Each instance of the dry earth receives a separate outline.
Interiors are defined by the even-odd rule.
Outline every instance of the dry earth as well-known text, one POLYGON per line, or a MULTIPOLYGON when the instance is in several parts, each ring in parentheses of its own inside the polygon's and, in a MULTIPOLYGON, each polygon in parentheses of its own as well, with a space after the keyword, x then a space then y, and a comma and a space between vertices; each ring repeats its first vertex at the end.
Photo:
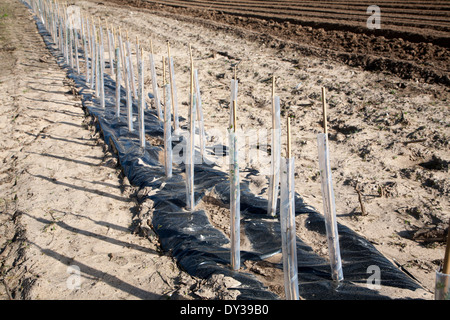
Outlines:
POLYGON ((0 299, 115 299, 182 299, 228 297, 226 292, 221 296, 224 287, 216 284, 214 278, 209 284, 193 278, 178 268, 174 260, 160 251, 157 239, 152 236, 144 237, 134 232, 136 227, 135 219, 140 209, 132 187, 123 176, 115 158, 110 154, 96 132, 91 119, 86 117, 73 86, 46 47, 28 10, 16 0, 6 0, 0 6, 2 16, 0 23, 0 67, 3 71, 0 81, 0 98, 2 109, 0 120, 0 158, 2 162, 0 176, 0 299))
POLYGON ((450 56, 449 48, 450 38, 450 7, 447 2, 437 1, 380 1, 376 3, 380 11, 380 29, 367 29, 367 22, 370 15, 366 9, 375 3, 368 1, 341 1, 325 2, 316 0, 310 1, 300 1, 280 0, 276 1, 216 0, 212 1, 194 0, 111 0, 107 3, 113 2, 152 9, 159 14, 170 15, 174 14, 186 16, 190 19, 214 21, 254 31, 252 36, 263 41, 268 45, 281 48, 290 47, 305 54, 342 62, 351 66, 358 66, 366 70, 388 72, 405 79, 420 79, 432 83, 450 84, 449 68, 450 56), (282 41, 278 43, 274 38, 282 41))
MULTIPOLYGON (((181 116, 187 119, 189 43, 193 46, 194 62, 199 71, 206 130, 209 134, 209 144, 220 142, 219 131, 225 132, 228 122, 229 82, 233 74, 232 64, 238 63, 239 95, 238 124, 244 132, 254 129, 270 129, 271 75, 276 74, 276 92, 281 98, 283 116, 289 113, 293 118, 293 153, 296 159, 296 191, 311 205, 322 212, 317 155, 316 135, 322 131, 320 88, 325 87, 328 92, 332 171, 339 223, 346 225, 372 242, 378 250, 415 278, 430 292, 434 292, 434 272, 442 262, 444 247, 443 240, 450 216, 448 170, 450 129, 448 104, 449 86, 407 79, 391 74, 365 71, 327 58, 306 55, 278 39, 241 27, 176 13, 152 10, 96 1, 73 1, 83 12, 128 31, 131 39, 138 37, 145 50, 149 53, 152 38, 157 61, 167 54, 166 41, 170 41, 177 75, 181 116)), ((30 297, 54 297, 65 291, 68 265, 80 264, 84 282, 79 291, 72 291, 63 297, 118 298, 158 298, 175 292, 181 296, 189 288, 198 288, 198 282, 177 269, 170 257, 158 255, 156 244, 132 234, 130 226, 137 209, 130 197, 132 191, 115 168, 111 168, 100 143, 83 125, 84 116, 64 82, 65 76, 46 51, 27 14, 14 0, 7 0, 7 7, 24 21, 18 24, 32 39, 23 43, 11 32, 10 17, 2 18, 2 55, 11 59, 4 66, 11 71, 2 77, 2 104, 6 110, 1 114, 2 146, 2 226, 7 236, 1 238, 2 274, 11 289, 30 285, 30 297), (50 280, 58 282, 60 291, 48 292, 50 280), (141 276, 135 275, 145 266, 151 270, 141 276), (47 266, 58 261, 55 275, 47 266), (23 241, 22 226, 30 242, 23 241), (18 256, 11 252, 20 249, 25 253, 18 256), (130 269, 134 274, 131 279, 125 278, 130 269), (152 281, 160 281, 155 290, 152 281), (8 255, 16 259, 8 262, 8 255)), ((252 190, 264 197, 267 186, 267 176, 250 174, 261 169, 256 159, 241 159, 242 180, 250 182, 252 190)), ((302 219, 297 217, 298 235, 319 254, 326 256, 326 241, 317 234, 305 232, 302 219)), ((216 214, 227 210, 221 208, 210 219, 226 232, 227 219, 216 214)), ((272 282, 269 287, 282 294, 282 287, 272 282)), ((206 208, 216 208, 210 203, 201 203, 206 208)), ((161 65, 156 71, 161 77, 161 65)), ((264 266, 249 266, 255 270, 264 266)))
MULTIPOLYGON (((281 98, 283 114, 290 113, 295 117, 293 138, 296 161, 296 190, 309 204, 322 211, 320 188, 318 177, 316 134, 322 131, 320 122, 321 114, 320 87, 327 88, 328 94, 332 165, 339 222, 350 227, 372 241, 380 251, 414 276, 430 291, 434 290, 434 271, 442 261, 444 245, 439 240, 447 227, 449 212, 448 158, 449 114, 448 106, 449 90, 447 86, 403 79, 389 74, 365 71, 330 60, 305 55, 289 47, 273 46, 254 31, 240 27, 172 12, 138 9, 124 5, 106 5, 102 2, 75 2, 86 12, 129 32, 131 40, 138 37, 145 50, 149 51, 152 37, 157 62, 167 53, 166 41, 171 42, 171 51, 174 58, 181 106, 188 104, 189 72, 189 42, 193 46, 195 67, 199 70, 206 129, 210 134, 210 145, 218 142, 227 143, 217 131, 225 131, 228 121, 229 82, 233 75, 232 65, 238 62, 239 96, 239 108, 238 123, 243 131, 270 129, 270 106, 271 76, 276 75, 276 92, 281 98), (438 238, 419 237, 420 231, 435 230, 438 238), (367 215, 361 215, 361 207, 355 187, 361 192, 361 199, 367 215)), ((252 169, 262 170, 256 163, 244 158, 241 165, 242 179, 250 180, 252 189, 264 197, 268 177, 251 175, 252 169)), ((326 253, 325 239, 316 239, 317 235, 310 235, 306 239, 319 252, 326 253)), ((180 114, 187 120, 187 107, 181 107, 180 114)), ((300 230, 303 221, 297 221, 300 230)), ((242 153, 248 152, 243 145, 242 153)), ((283 43, 278 39, 273 39, 277 43, 283 43)), ((157 72, 161 76, 161 65, 157 72)))

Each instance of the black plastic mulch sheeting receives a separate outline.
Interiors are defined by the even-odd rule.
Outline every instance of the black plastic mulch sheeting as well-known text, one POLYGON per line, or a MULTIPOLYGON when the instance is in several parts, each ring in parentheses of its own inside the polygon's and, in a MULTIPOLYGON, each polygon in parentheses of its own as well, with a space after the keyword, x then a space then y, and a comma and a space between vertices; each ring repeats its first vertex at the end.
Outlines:
MULTIPOLYGON (((119 161, 124 173, 132 184, 141 188, 147 187, 154 191, 149 197, 154 203, 152 225, 159 238, 163 250, 169 251, 177 260, 179 265, 191 275, 207 279, 214 274, 221 274, 234 278, 242 284, 229 290, 239 290, 238 299, 280 299, 277 295, 269 291, 252 274, 245 272, 234 272, 229 268, 230 258, 229 249, 223 247, 230 241, 222 232, 212 226, 203 210, 198 210, 191 213, 184 209, 186 200, 185 187, 183 176, 184 166, 174 166, 172 179, 165 179, 163 164, 159 162, 159 155, 163 150, 163 146, 153 146, 148 143, 144 151, 140 147, 136 128, 134 133, 129 133, 126 122, 125 108, 123 103, 120 121, 114 117, 114 82, 109 76, 105 76, 105 89, 110 100, 106 100, 106 109, 100 109, 99 102, 85 87, 84 75, 78 75, 69 68, 52 42, 51 38, 39 19, 35 18, 39 30, 50 51, 57 57, 60 65, 68 70, 69 77, 73 79, 80 90, 83 100, 83 104, 91 115, 97 119, 99 128, 103 134, 105 142, 116 150, 119 161)), ((414 290, 421 288, 419 284, 402 272, 374 248, 372 244, 345 226, 338 225, 340 245, 343 264, 344 281, 337 285, 331 279, 330 267, 327 260, 319 256, 301 239, 297 237, 299 289, 301 297, 307 299, 392 299, 382 291, 368 289, 366 284, 371 273, 367 273, 367 268, 372 265, 379 266, 381 273, 381 288, 386 287, 414 290)), ((268 217, 266 213, 267 200, 252 194, 244 180, 241 184, 241 227, 252 246, 252 251, 242 251, 242 261, 250 260, 257 261, 282 251, 279 219, 268 217)), ((213 190, 215 194, 225 205, 229 204, 229 190, 228 175, 212 166, 203 164, 195 166, 195 198, 197 203, 206 194, 213 190)), ((306 224, 301 227, 326 235, 323 216, 304 203, 300 196, 296 194, 296 215, 307 215, 306 224)), ((146 135, 163 138, 163 130, 154 110, 146 109, 145 114, 146 135)), ((138 113, 134 104, 134 115, 138 113)), ((279 263, 278 268, 283 269, 279 263)))

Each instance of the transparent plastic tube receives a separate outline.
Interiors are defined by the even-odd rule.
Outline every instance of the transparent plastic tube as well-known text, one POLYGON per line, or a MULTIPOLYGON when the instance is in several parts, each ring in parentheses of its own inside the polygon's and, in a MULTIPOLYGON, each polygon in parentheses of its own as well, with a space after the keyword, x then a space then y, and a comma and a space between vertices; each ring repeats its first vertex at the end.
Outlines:
POLYGON ((325 220, 330 262, 332 277, 333 281, 343 281, 343 276, 342 265, 340 252, 339 241, 336 217, 335 202, 332 180, 329 158, 329 151, 327 134, 322 134, 317 135, 319 159, 319 165, 321 180, 321 186, 323 201, 325 220))
POLYGON ((104 77, 105 64, 104 59, 104 49, 103 45, 100 45, 99 55, 100 73, 100 87, 101 107, 104 108, 105 108, 105 96, 104 77))
MULTIPOLYGON (((103 33, 103 29, 101 25, 99 25, 99 37, 98 41, 101 48, 102 53, 100 55, 100 71, 103 75, 104 74, 104 70, 102 72, 102 68, 104 69, 104 48, 105 48, 104 44, 103 33)), ((101 82, 102 81, 102 77, 100 77, 101 82)))
POLYGON ((99 25, 99 41, 100 45, 104 48, 104 44, 103 29, 101 25, 99 25))
POLYGON ((180 133, 179 123, 178 112, 178 104, 177 93, 177 89, 175 81, 175 76, 173 59, 171 56, 169 63, 169 70, 171 86, 171 97, 173 113, 174 123, 174 135, 179 135, 180 133))
POLYGON ((435 286, 435 300, 450 300, 450 275, 442 272, 436 271, 435 286))
POLYGON ((231 92, 230 93, 230 123, 233 123, 233 110, 232 108, 234 99, 235 100, 237 100, 238 92, 238 80, 236 80, 232 79, 230 85, 231 92))
POLYGON ((165 97, 166 97, 164 105, 165 106, 164 115, 164 145, 165 173, 167 178, 172 177, 172 140, 171 129, 172 131, 171 124, 171 98, 170 91, 171 93, 170 84, 166 84, 163 89, 165 92, 165 97))
POLYGON ((121 64, 120 49, 116 47, 115 51, 116 67, 116 92, 115 90, 116 98, 116 117, 119 118, 120 116, 120 103, 121 83, 121 64))
POLYGON ((61 19, 61 30, 62 48, 62 52, 64 57, 64 61, 65 61, 67 65, 68 62, 67 51, 66 40, 67 42, 66 31, 66 20, 64 20, 64 15, 61 19))
POLYGON ((53 41, 56 45, 57 41, 57 33, 56 16, 56 10, 54 10, 52 18, 52 27, 53 31, 52 35, 53 37, 53 41))
POLYGON ((189 138, 187 139, 186 154, 185 162, 186 174, 186 200, 187 208, 192 211, 195 206, 194 191, 194 161, 195 139, 195 128, 196 106, 196 98, 195 94, 190 100, 194 102, 190 109, 189 116, 189 138))
POLYGON ((154 99, 155 105, 157 111, 158 117, 162 121, 163 117, 160 99, 159 94, 159 90, 157 80, 156 71, 153 54, 151 52, 149 55, 150 67, 152 82, 152 86, 154 99))
POLYGON ((95 57, 96 55, 95 62, 96 66, 95 67, 95 94, 98 99, 100 96, 100 47, 98 43, 96 43, 95 48, 96 46, 95 53, 95 57))
POLYGON ((280 218, 282 245, 284 279, 286 299, 289 300, 299 300, 298 277, 297 257, 296 238, 295 215, 295 196, 294 173, 294 158, 281 158, 281 173, 280 177, 281 181, 280 208, 280 218))
POLYGON ((69 64, 68 50, 67 39, 67 28, 65 18, 63 21, 63 51, 66 65, 67 64, 69 64))
POLYGON ((107 28, 108 46, 109 57, 110 65, 110 69, 111 75, 112 77, 115 73, 113 59, 114 59, 113 52, 113 37, 112 32, 108 29, 107 28))
POLYGON ((123 43, 121 35, 119 33, 118 38, 118 40, 120 53, 122 70, 122 74, 121 75, 122 79, 125 83, 125 84, 126 89, 128 84, 127 67, 127 58, 126 51, 124 47, 124 43, 123 43))
POLYGON ((129 57, 126 57, 126 70, 125 74, 126 80, 126 90, 127 94, 126 98, 127 114, 127 119, 129 132, 131 132, 134 130, 133 127, 133 119, 132 102, 132 98, 130 84, 131 80, 129 71, 130 69, 130 61, 129 57))
MULTIPOLYGON (((95 60, 93 64, 94 69, 95 68, 97 67, 95 62, 97 59, 96 49, 97 47, 97 30, 94 22, 92 22, 92 29, 91 27, 92 35, 91 33, 92 41, 92 48, 93 56, 95 60)), ((94 74, 95 75, 95 71, 94 74)), ((93 77, 95 78, 95 76, 93 77)))
POLYGON ((88 21, 86 20, 84 26, 85 24, 85 27, 83 31, 83 35, 84 53, 85 66, 86 80, 86 84, 88 84, 90 80, 89 69, 89 61, 88 36, 87 38, 88 30, 88 21))
POLYGON ((63 52, 63 45, 62 24, 62 20, 60 16, 58 18, 58 40, 59 48, 61 52, 62 54, 63 52))
POLYGON ((100 91, 101 81, 100 77, 101 71, 101 63, 100 54, 101 56, 100 50, 100 46, 97 42, 96 47, 96 72, 95 93, 97 98, 100 98, 100 91))
POLYGON ((135 98, 137 97, 137 92, 135 80, 135 76, 134 69, 131 56, 132 56, 130 46, 130 42, 128 41, 126 41, 126 45, 128 60, 129 68, 128 70, 130 79, 131 87, 133 93, 135 98))
MULTIPOLYGON (((139 114, 138 112, 139 126, 139 136, 140 144, 141 148, 145 148, 145 132, 144 111, 145 107, 144 84, 144 59, 139 59, 138 70, 138 81, 139 79, 138 88, 138 108, 139 114)), ((139 52, 137 52, 137 55, 139 55, 139 52)))
POLYGON ((202 104, 199 84, 197 68, 194 71, 194 80, 196 96, 196 105, 197 117, 199 129, 200 151, 201 156, 202 160, 205 155, 205 146, 206 140, 204 126, 202 104))
POLYGON ((62 16, 61 21, 61 33, 62 47, 62 51, 66 64, 67 62, 67 56, 66 39, 66 32, 65 21, 64 16, 62 16))
POLYGON ((75 50, 75 42, 76 42, 74 29, 72 27, 70 30, 69 28, 70 38, 70 60, 72 71, 76 66, 76 59, 75 57, 77 53, 75 50))
POLYGON ((63 56, 64 54, 64 49, 63 40, 64 42, 63 35, 63 26, 62 19, 63 18, 59 17, 58 22, 58 29, 59 47, 62 54, 63 56))
POLYGON ((229 130, 229 139, 230 161, 230 200, 231 230, 230 234, 231 246, 231 266, 233 270, 238 270, 240 267, 240 191, 239 176, 238 153, 238 143, 236 135, 233 128, 233 130, 229 130))
POLYGON ((74 66, 73 55, 73 34, 72 29, 71 29, 68 24, 67 30, 68 38, 68 46, 69 50, 68 54, 69 58, 69 64, 71 69, 73 70, 74 66))
POLYGON ((274 99, 274 111, 272 117, 273 126, 271 134, 271 140, 272 144, 271 153, 271 166, 269 180, 268 210, 268 214, 275 217, 276 213, 277 203, 280 179, 280 168, 281 146, 281 136, 280 113, 280 99, 277 95, 274 99))
POLYGON ((78 32, 75 28, 74 30, 74 34, 75 50, 76 68, 78 74, 80 74, 79 57, 78 38, 79 40, 78 33, 78 32))
POLYGON ((96 58, 95 47, 96 47, 94 35, 93 37, 91 33, 90 39, 91 37, 91 89, 94 89, 95 87, 95 82, 96 72, 95 74, 96 66, 96 58))
MULTIPOLYGON (((136 41, 135 48, 136 56, 137 68, 139 68, 139 64, 140 64, 141 57, 139 53, 139 44, 137 39, 136 38, 137 43, 136 41)), ((138 85, 138 91, 139 89, 139 83, 138 85)), ((139 73, 137 77, 137 78, 139 77, 139 73)), ((139 79, 138 80, 139 82, 139 79)))

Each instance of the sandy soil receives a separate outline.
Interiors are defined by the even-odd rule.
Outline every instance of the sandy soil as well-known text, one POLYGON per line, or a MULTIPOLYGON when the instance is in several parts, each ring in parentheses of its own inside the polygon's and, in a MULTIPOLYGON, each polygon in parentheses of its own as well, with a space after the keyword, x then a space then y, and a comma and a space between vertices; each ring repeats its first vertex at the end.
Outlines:
POLYGON ((74 87, 46 48, 28 11, 19 1, 9 0, 1 3, 1 10, 7 14, 0 22, 1 50, 0 48, 2 74, 0 84, 2 112, 0 116, 0 156, 2 163, 0 174, 0 299, 189 299, 206 297, 213 298, 222 291, 219 285, 203 283, 201 292, 194 294, 200 287, 200 281, 179 270, 174 260, 160 251, 157 239, 150 235, 144 237, 136 233, 136 217, 141 212, 134 195, 135 190, 122 175, 115 158, 109 153, 82 109, 74 87))
MULTIPOLYGON (((233 75, 232 64, 238 62, 239 96, 239 108, 238 123, 242 130, 270 128, 270 98, 272 73, 276 74, 276 92, 281 97, 283 114, 290 113, 295 117, 293 133, 297 191, 311 205, 321 212, 322 208, 317 162, 316 134, 322 131, 320 122, 321 116, 320 88, 324 86, 328 90, 329 120, 333 174, 339 222, 347 225, 373 242, 382 253, 393 259, 432 292, 434 285, 434 272, 443 257, 443 245, 440 241, 449 217, 448 160, 450 156, 448 149, 449 124, 448 111, 449 89, 445 86, 405 80, 392 75, 363 71, 329 60, 304 55, 293 50, 273 48, 267 43, 255 40, 255 32, 228 25, 195 18, 192 29, 192 18, 180 15, 156 14, 143 9, 136 10, 131 7, 96 5, 92 2, 79 1, 77 6, 106 22, 114 20, 117 27, 128 30, 131 40, 137 35, 145 50, 150 51, 149 41, 152 37, 157 61, 167 54, 166 41, 170 41, 177 74, 181 117, 187 118, 189 46, 191 42, 194 52, 194 63, 199 72, 204 107, 205 127, 207 131, 225 130, 228 122, 229 82, 233 75), (437 238, 419 237, 420 231, 436 230, 437 238), (367 215, 362 215, 356 187, 361 193, 361 199, 367 215)), ((268 177, 247 175, 251 169, 262 169, 248 159, 243 160, 241 167, 242 177, 251 183, 252 190, 264 197, 268 177)), ((324 250, 323 242, 310 239, 311 244, 319 252, 324 250)), ((212 145, 218 137, 211 134, 212 145)))
MULTIPOLYGON (((232 64, 238 63, 239 95, 238 124, 243 131, 270 129, 271 77, 276 74, 276 93, 280 96, 283 116, 289 113, 293 118, 293 154, 296 159, 296 192, 321 213, 322 207, 317 160, 317 134, 322 131, 320 88, 325 87, 328 93, 332 169, 339 223, 346 225, 371 241, 378 250, 419 281, 429 293, 434 291, 434 272, 442 262, 444 247, 443 240, 450 210, 448 177, 449 91, 448 86, 406 79, 392 75, 361 70, 333 60, 307 55, 288 46, 281 46, 283 40, 263 37, 257 32, 236 26, 170 13, 160 12, 92 1, 73 1, 86 13, 128 31, 132 40, 137 36, 148 53, 152 37, 157 62, 167 53, 166 41, 170 41, 175 62, 181 114, 186 120, 189 86, 189 42, 193 48, 195 66, 199 71, 206 130, 209 134, 209 145, 219 142, 228 124, 229 82, 233 75, 232 64)), ((158 298, 175 292, 182 296, 187 288, 198 288, 198 282, 177 269, 170 257, 157 255, 157 245, 129 233, 136 207, 129 197, 132 189, 108 163, 108 159, 90 130, 83 128, 83 115, 72 95, 63 94, 71 88, 63 85, 64 75, 50 58, 40 63, 41 56, 47 56, 37 35, 33 33, 36 48, 30 56, 16 55, 17 49, 8 49, 19 62, 6 65, 12 72, 0 85, 4 87, 2 99, 9 109, 1 117, 3 137, 13 137, 2 142, 2 156, 5 166, 2 170, 2 210, 10 215, 7 221, 20 220, 31 242, 26 251, 33 275, 27 270, 17 277, 30 284, 32 297, 52 297, 46 288, 50 279, 56 279, 62 292, 66 284, 68 266, 79 263, 84 280, 81 291, 72 291, 64 297, 99 297, 124 298, 158 298), (47 264, 58 262, 58 275, 51 275, 47 264), (151 270, 139 277, 136 273, 145 266, 151 270), (20 108, 37 108, 43 110, 27 110, 26 116, 19 112, 20 108), (109 209, 99 213, 99 200, 109 209), (61 201, 61 193, 66 193, 71 202, 61 201), (131 279, 125 278, 130 269, 135 274, 131 279), (34 59, 34 66, 26 66, 29 59, 34 59), (31 83, 39 78, 39 86, 31 83), (155 288, 150 281, 159 281, 155 288)), ((266 197, 267 175, 251 175, 253 169, 260 170, 258 159, 241 160, 241 180, 249 182, 254 192, 266 197)), ((267 272, 279 257, 247 267, 266 278, 269 288, 282 295, 281 274, 267 272)), ((199 204, 211 212, 211 222, 226 233, 227 210, 212 200, 199 204)), ((297 220, 298 235, 318 253, 326 257, 325 239, 303 230, 300 216, 297 220)), ((2 245, 19 233, 9 223, 3 223, 10 235, 2 240, 2 245)), ((6 48, 16 48, 18 41, 10 31, 6 48)), ((26 16, 13 0, 8 0, 8 4, 26 16)), ((22 28, 33 27, 28 20, 22 28)), ((209 285, 219 291, 223 286, 209 285)), ((210 291, 204 297, 215 297, 210 291)), ((260 158, 267 158, 267 153, 261 153, 260 158)), ((161 76, 161 65, 156 72, 161 76)))

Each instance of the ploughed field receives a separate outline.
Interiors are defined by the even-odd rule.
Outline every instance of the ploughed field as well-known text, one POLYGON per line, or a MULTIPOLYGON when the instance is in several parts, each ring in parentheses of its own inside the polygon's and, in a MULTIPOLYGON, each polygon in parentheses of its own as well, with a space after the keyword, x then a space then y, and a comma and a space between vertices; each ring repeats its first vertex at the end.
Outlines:
MULTIPOLYGON (((244 1, 234 0, 222 1, 218 0, 212 1, 195 0, 185 1, 170 0, 160 1, 144 0, 144 2, 167 5, 175 7, 202 10, 212 10, 247 17, 252 17, 312 26, 321 26, 349 31, 358 30, 365 27, 368 16, 365 9, 375 3, 371 1, 280 1, 244 1)), ((375 4, 382 8, 383 28, 396 32, 422 35, 426 38, 430 37, 440 37, 447 38, 450 30, 450 4, 446 1, 379 1, 375 4)))
POLYGON ((200 0, 187 1, 181 0, 112 0, 108 2, 121 3, 189 16, 193 18, 211 20, 251 30, 257 33, 258 37, 265 36, 269 42, 273 37, 289 42, 281 44, 297 47, 306 53, 337 60, 353 66, 360 66, 367 70, 387 71, 405 79, 422 80, 430 83, 435 82, 449 84, 450 5, 449 1, 393 1, 383 0, 376 3, 380 10, 380 29, 367 29, 367 21, 371 14, 366 12, 369 6, 374 5, 372 1, 282 1, 216 0, 212 1, 200 0))

